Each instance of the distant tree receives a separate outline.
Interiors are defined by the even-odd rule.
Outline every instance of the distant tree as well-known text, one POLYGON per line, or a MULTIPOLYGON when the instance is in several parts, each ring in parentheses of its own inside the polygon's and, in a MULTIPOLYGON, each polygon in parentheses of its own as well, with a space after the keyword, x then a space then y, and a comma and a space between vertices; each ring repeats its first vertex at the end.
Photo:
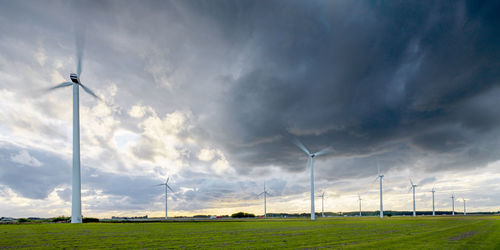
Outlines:
POLYGON ((25 218, 20 218, 17 220, 19 224, 20 223, 30 222, 31 221, 25 218))
POLYGON ((51 221, 54 222, 68 222, 70 219, 70 217, 60 216, 54 218, 52 218, 51 221))
POLYGON ((233 218, 254 218, 255 216, 255 215, 250 213, 238 212, 239 213, 235 213, 230 216, 233 218))
POLYGON ((208 218, 211 216, 207 215, 194 215, 193 218, 208 218))
POLYGON ((82 219, 83 223, 98 222, 99 222, 99 219, 97 218, 85 217, 82 219))

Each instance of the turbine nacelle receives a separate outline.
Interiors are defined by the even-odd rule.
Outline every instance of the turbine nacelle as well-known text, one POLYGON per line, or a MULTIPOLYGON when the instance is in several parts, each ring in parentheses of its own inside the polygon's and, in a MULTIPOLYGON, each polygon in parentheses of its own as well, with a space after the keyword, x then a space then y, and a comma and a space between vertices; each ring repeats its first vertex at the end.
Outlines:
POLYGON ((79 76, 77 74, 73 73, 71 73, 70 76, 71 81, 75 83, 80 84, 79 76))

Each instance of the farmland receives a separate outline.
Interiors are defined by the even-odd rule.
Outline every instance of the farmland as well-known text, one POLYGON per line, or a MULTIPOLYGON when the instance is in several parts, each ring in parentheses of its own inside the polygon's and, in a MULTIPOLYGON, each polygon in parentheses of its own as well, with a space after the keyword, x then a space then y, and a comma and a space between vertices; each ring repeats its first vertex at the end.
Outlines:
POLYGON ((345 248, 375 248, 394 249, 409 248, 500 249, 500 216, 445 216, 435 217, 425 216, 416 218, 408 217, 396 217, 380 219, 375 217, 352 217, 320 218, 314 222, 303 219, 263 219, 148 223, 97 223, 75 224, 22 224, 0 225, 0 248, 165 248, 311 248, 322 247, 345 248))

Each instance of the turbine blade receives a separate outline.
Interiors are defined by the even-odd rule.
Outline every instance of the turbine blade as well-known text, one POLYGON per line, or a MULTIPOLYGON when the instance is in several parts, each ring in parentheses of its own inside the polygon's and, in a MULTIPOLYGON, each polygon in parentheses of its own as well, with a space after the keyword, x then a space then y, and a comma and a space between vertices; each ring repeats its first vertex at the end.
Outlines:
POLYGON ((294 138, 293 141, 295 145, 299 147, 302 151, 309 155, 310 155, 310 151, 296 138, 294 138))
POLYGON ((413 186, 411 186, 408 192, 409 193, 413 188, 413 186))
POLYGON ((50 91, 55 89, 69 86, 73 85, 73 83, 71 82, 64 82, 62 83, 52 87, 48 88, 47 91, 50 91))
POLYGON ((169 177, 167 177, 166 183, 168 183, 169 179, 169 177))
POLYGON ((99 100, 103 100, 99 97, 92 91, 88 88, 82 84, 80 82, 80 85, 86 92, 99 100))
POLYGON ((324 155, 332 152, 333 150, 334 149, 330 147, 326 147, 328 148, 325 148, 321 150, 314 154, 317 156, 324 155))
POLYGON ((261 193, 257 195, 257 197, 265 193, 266 192, 261 192, 261 193))
POLYGON ((377 159, 377 164, 378 174, 380 177, 380 168, 378 160, 377 159))
POLYGON ((168 184, 166 184, 167 188, 173 192, 174 192, 168 184))
POLYGON ((411 185, 413 186, 414 185, 412 179, 410 178, 411 185))
POLYGON ((156 185, 152 185, 155 186, 161 186, 166 184, 158 184, 156 185))
POLYGON ((85 29, 81 30, 78 30, 76 33, 76 61, 77 71, 77 75, 80 76, 82 71, 82 64, 83 54, 85 39, 85 29))

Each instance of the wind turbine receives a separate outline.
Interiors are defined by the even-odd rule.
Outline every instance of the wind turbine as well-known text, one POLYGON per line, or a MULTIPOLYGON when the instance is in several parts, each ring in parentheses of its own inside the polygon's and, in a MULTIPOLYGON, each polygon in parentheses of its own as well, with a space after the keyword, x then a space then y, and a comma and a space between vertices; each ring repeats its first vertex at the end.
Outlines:
POLYGON ((380 218, 383 218, 383 191, 382 187, 383 179, 384 175, 382 174, 381 174, 379 165, 377 160, 377 163, 378 175, 375 180, 379 179, 380 187, 380 218))
POLYGON ((165 188, 165 219, 168 219, 168 215, 167 211, 168 207, 168 189, 169 189, 173 192, 174 192, 168 184, 169 178, 170 177, 168 177, 165 183, 159 184, 155 186, 163 186, 164 184, 165 188))
POLYGON ((311 199, 311 220, 315 220, 316 219, 315 215, 314 192, 314 157, 326 154, 330 152, 332 148, 328 147, 323 149, 315 153, 310 153, 310 152, 299 140, 295 138, 294 142, 303 152, 307 154, 309 158, 308 159, 307 165, 309 166, 310 165, 311 172, 310 173, 311 187, 310 185, 311 191, 310 195, 311 199))
POLYGON ((432 191, 431 189, 432 195, 432 210, 433 208, 432 212, 432 216, 435 216, 435 204, 434 200, 435 202, 434 196, 435 192, 435 188, 433 187, 432 191))
POLYGON ((415 188, 419 185, 414 184, 411 178, 410 177, 411 186, 408 192, 411 192, 409 191, 413 190, 413 215, 415 218, 416 214, 415 201, 415 188))
POLYGON ((322 217, 326 217, 324 215, 324 198, 325 192, 323 192, 322 195, 316 197, 321 197, 322 199, 322 217))
POLYGON ((50 88, 47 90, 50 91, 64 87, 73 86, 73 146, 72 179, 72 208, 71 223, 82 223, 81 196, 81 184, 80 161, 80 144, 79 121, 79 86, 86 92, 99 100, 101 99, 92 91, 81 83, 80 79, 82 68, 83 40, 82 38, 79 40, 77 36, 77 48, 76 65, 77 63, 76 73, 71 73, 70 76, 71 82, 64 82, 50 88))
POLYGON ((267 195, 269 195, 268 191, 267 193, 265 182, 264 184, 264 191, 257 196, 259 196, 263 194, 264 196, 264 218, 267 218, 266 203, 267 195))
POLYGON ((361 203, 362 199, 361 199, 359 194, 358 194, 359 208, 359 216, 361 217, 362 216, 361 203))
POLYGON ((463 197, 462 200, 463 198, 464 208, 464 215, 466 215, 466 201, 463 197))
POLYGON ((455 215, 454 206, 455 197, 453 192, 451 197, 450 197, 452 200, 452 215, 454 216, 455 215))

